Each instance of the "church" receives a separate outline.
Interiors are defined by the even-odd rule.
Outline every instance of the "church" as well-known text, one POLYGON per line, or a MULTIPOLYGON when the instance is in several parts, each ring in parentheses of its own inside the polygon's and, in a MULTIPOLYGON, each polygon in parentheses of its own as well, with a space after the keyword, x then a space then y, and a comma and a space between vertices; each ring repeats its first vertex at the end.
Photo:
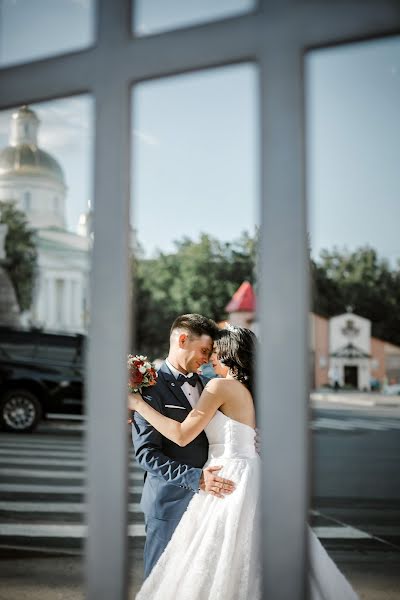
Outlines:
POLYGON ((67 228, 66 217, 67 186, 63 170, 57 160, 38 146, 38 133, 40 122, 35 112, 27 106, 22 106, 13 113, 11 119, 9 145, 0 151, 0 200, 14 203, 17 208, 24 212, 30 226, 35 232, 38 255, 38 272, 33 302, 29 314, 22 315, 21 324, 45 328, 47 330, 86 333, 89 313, 88 280, 90 267, 91 227, 91 213, 82 213, 76 234, 67 228))
MULTIPOLYGON (((372 324, 370 320, 355 314, 349 306, 347 312, 330 318, 326 318, 311 312, 309 316, 310 367, 310 389, 320 389, 328 386, 351 390, 367 391, 381 389, 388 383, 400 383, 400 347, 372 336, 371 331, 372 324)), ((257 334, 256 295, 250 282, 244 281, 236 291, 225 309, 229 316, 228 320, 230 324, 251 329, 257 334)))

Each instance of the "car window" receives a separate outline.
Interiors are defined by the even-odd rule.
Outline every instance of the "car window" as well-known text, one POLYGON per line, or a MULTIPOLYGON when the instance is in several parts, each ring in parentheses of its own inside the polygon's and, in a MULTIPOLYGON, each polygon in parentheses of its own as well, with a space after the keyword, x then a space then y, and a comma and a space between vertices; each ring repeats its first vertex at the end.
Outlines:
POLYGON ((38 333, 33 331, 17 331, 2 329, 0 332, 0 358, 5 359, 18 360, 31 359, 35 354, 38 342, 38 333))
POLYGON ((74 363, 81 362, 80 355, 80 341, 78 336, 53 336, 42 334, 36 355, 38 360, 43 360, 47 362, 58 363, 74 363))

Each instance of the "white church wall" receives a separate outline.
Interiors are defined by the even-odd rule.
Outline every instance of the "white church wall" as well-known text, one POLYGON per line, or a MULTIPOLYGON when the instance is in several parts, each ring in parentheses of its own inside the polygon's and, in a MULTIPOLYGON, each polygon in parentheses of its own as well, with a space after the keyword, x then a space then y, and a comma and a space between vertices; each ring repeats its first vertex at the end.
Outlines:
POLYGON ((20 107, 13 113, 10 124, 9 146, 0 152, 0 200, 13 200, 17 208, 24 212, 30 225, 36 233, 38 256, 38 274, 32 307, 24 316, 25 325, 33 324, 48 329, 72 332, 83 332, 87 331, 88 311, 88 300, 87 296, 91 241, 89 236, 80 236, 66 229, 65 207, 67 187, 65 183, 63 170, 57 159, 41 149, 38 144, 38 137, 40 122, 35 112, 28 107, 20 107))
POLYGON ((25 213, 30 224, 33 228, 52 227, 65 228, 65 187, 55 181, 49 180, 44 181, 35 177, 15 177, 13 178, 0 178, 0 200, 14 200, 18 209, 25 213))
POLYGON ((341 358, 335 357, 330 360, 330 368, 329 368, 331 383, 336 379, 341 387, 345 385, 345 366, 353 367, 357 367, 358 381, 358 390, 370 390, 371 384, 370 380, 371 376, 370 361, 367 359, 359 359, 341 358))
POLYGON ((75 271, 56 270, 44 272, 38 296, 36 300, 33 312, 34 317, 37 324, 51 330, 77 332, 84 332, 86 329, 84 309, 84 296, 85 282, 83 277, 78 277, 75 271))
POLYGON ((371 322, 368 320, 352 313, 346 313, 341 315, 331 318, 329 322, 329 349, 330 353, 334 352, 351 342, 360 349, 369 354, 370 350, 371 322), (353 334, 350 333, 353 328, 353 334))
POLYGON ((60 251, 45 249, 39 247, 39 264, 40 276, 38 286, 38 292, 31 315, 38 325, 54 330, 76 332, 85 332, 87 328, 87 316, 85 308, 85 294, 88 284, 89 264, 88 253, 64 250, 60 251))

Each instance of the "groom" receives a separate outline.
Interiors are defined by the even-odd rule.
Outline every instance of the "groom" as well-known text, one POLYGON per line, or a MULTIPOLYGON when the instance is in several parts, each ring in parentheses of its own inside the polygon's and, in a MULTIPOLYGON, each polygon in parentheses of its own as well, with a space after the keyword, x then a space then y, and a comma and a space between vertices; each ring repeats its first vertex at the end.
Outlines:
MULTIPOLYGON (((145 516, 146 538, 144 553, 144 576, 147 577, 163 552, 193 495, 201 490, 221 498, 234 490, 234 483, 217 475, 221 467, 203 468, 208 456, 208 443, 206 435, 203 431, 191 443, 184 447, 180 447, 163 436, 136 412, 132 425, 132 436, 137 462, 146 471, 141 503, 141 507, 145 516)), ((159 368, 157 384, 143 391, 143 397, 150 405, 161 413, 181 423, 196 404, 203 389, 208 380, 197 375, 197 371, 201 365, 209 362, 218 328, 214 322, 196 313, 178 316, 172 325, 170 333, 170 347, 168 357, 159 368)))

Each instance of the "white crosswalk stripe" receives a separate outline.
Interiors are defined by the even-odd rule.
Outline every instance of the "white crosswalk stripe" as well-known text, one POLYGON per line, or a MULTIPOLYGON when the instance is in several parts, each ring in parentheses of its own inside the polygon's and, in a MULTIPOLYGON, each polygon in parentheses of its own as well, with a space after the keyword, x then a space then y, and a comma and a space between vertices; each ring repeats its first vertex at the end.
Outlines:
MULTIPOLYGON (((38 523, 32 524, 8 523, 0 524, 0 536, 5 536, 43 538, 85 538, 87 533, 87 526, 79 524, 56 524, 38 523)), ((314 527, 313 530, 320 539, 333 539, 337 538, 344 539, 370 539, 373 537, 366 533, 351 527, 314 527)), ((131 537, 145 537, 145 531, 144 524, 132 524, 128 526, 128 535, 131 537)))
MULTIPOLYGON (((0 492, 32 493, 49 494, 59 495, 70 494, 82 494, 86 493, 86 487, 79 485, 72 485, 68 486, 62 485, 41 485, 14 483, 0 483, 0 492)), ((140 494, 142 490, 142 485, 129 486, 129 492, 133 494, 140 494)))
POLYGON ((19 457, 30 457, 34 456, 41 457, 45 457, 49 456, 49 452, 53 457, 66 458, 72 458, 73 455, 80 456, 83 454, 77 450, 67 451, 54 450, 53 448, 47 449, 12 449, 14 450, 4 449, 0 448, 0 457, 9 455, 19 457))
MULTIPOLYGON (((34 470, 14 468, 0 468, 0 478, 11 477, 40 478, 65 479, 76 479, 85 480, 86 476, 85 471, 47 470, 40 470, 36 469, 34 470)), ((139 481, 143 481, 143 472, 137 472, 129 474, 129 479, 139 481)))
MULTIPOLYGON (((0 456, 0 468, 9 466, 10 465, 39 466, 52 466, 75 467, 84 467, 88 462, 84 459, 71 459, 50 458, 46 459, 41 457, 39 458, 35 458, 31 456, 29 458, 21 457, 8 457, 0 456)), ((133 468, 139 469, 134 458, 131 458, 130 463, 133 468)))
MULTIPOLYGON (((59 545, 67 547, 70 540, 84 540, 87 531, 85 523, 86 507, 85 499, 86 489, 85 483, 87 462, 84 440, 75 438, 58 440, 39 437, 9 437, 0 440, 0 528, 0 544, 11 544, 23 547, 27 543, 46 548, 46 539, 51 538, 59 545)), ((143 538, 145 534, 142 514, 139 501, 128 502, 129 520, 128 534, 130 538, 143 538)), ((144 473, 137 464, 130 447, 129 456, 129 479, 128 492, 139 498, 142 491, 144 473)))
POLYGON ((373 537, 371 535, 363 531, 350 526, 317 526, 313 528, 314 533, 321 539, 370 539, 373 537))
MULTIPOLYGON (((33 524, 9 523, 2 523, 0 526, 0 536, 5 536, 37 538, 85 538, 87 534, 87 529, 86 525, 78 524, 57 524, 37 523, 33 524)), ((128 526, 128 533, 129 537, 144 537, 145 533, 144 524, 132 524, 128 526)))
POLYGON ((11 453, 16 450, 19 450, 29 452, 33 452, 37 450, 49 452, 54 450, 63 451, 69 453, 76 453, 80 455, 84 453, 84 448, 82 448, 82 445, 71 446, 63 444, 48 444, 50 443, 42 444, 37 443, 31 444, 20 442, 10 443, 6 443, 2 442, 1 445, 1 450, 8 451, 11 453))
POLYGON ((13 457, 15 456, 8 457, 0 456, 0 468, 6 467, 10 465, 27 466, 36 467, 34 466, 75 467, 83 467, 86 465, 86 461, 80 458, 78 459, 70 459, 50 458, 46 459, 41 457, 36 459, 31 456, 29 458, 21 457, 13 457))
MULTIPOLYGON (((0 511, 28 513, 28 512, 35 513, 85 513, 86 509, 86 503, 72 502, 68 503, 62 502, 38 502, 0 501, 0 511)), ((139 503, 129 503, 128 508, 129 512, 136 513, 140 513, 141 511, 139 503)))

